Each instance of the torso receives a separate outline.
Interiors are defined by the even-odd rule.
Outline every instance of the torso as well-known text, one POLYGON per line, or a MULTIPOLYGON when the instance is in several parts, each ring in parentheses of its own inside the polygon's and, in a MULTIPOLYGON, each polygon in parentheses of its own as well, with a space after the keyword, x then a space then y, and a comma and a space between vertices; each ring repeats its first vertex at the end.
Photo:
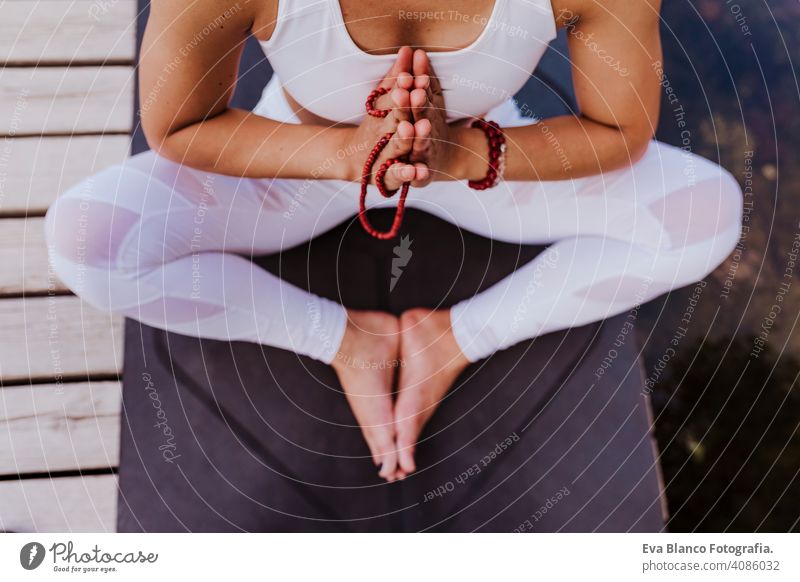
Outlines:
POLYGON ((429 51, 435 70, 446 90, 445 97, 454 118, 479 115, 513 95, 527 79, 559 26, 564 25, 559 16, 570 11, 559 5, 564 0, 469 0, 436 4, 428 0, 402 0, 390 3, 359 0, 279 0, 267 3, 253 25, 253 33, 260 41, 276 73, 281 79, 289 102, 303 123, 358 123, 363 98, 388 69, 399 46, 407 45, 429 51))

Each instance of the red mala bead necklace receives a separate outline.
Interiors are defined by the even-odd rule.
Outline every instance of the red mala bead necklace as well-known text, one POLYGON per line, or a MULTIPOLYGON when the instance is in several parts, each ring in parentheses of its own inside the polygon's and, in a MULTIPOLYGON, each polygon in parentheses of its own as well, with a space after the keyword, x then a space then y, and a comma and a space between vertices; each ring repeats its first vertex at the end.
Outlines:
MULTIPOLYGON (((391 227, 388 231, 380 231, 373 227, 367 218, 366 199, 370 176, 377 159, 391 140, 394 132, 389 132, 380 138, 369 154, 362 171, 359 210, 359 220, 367 233, 380 240, 388 240, 397 236, 403 219, 410 182, 403 183, 399 189, 400 194, 396 211, 391 227)), ((468 180, 468 187, 478 190, 485 190, 496 186, 504 172, 506 144, 504 133, 497 123, 480 118, 475 118, 470 127, 481 129, 486 136, 489 146, 489 165, 486 176, 480 180, 468 180)), ((391 158, 384 161, 375 173, 375 182, 379 192, 385 198, 392 198, 399 190, 389 191, 384 184, 385 175, 391 166, 406 160, 399 158, 391 158)), ((371 92, 366 101, 366 113, 374 117, 385 118, 392 109, 377 109, 376 102, 379 97, 389 92, 389 88, 379 87, 371 92)))
MULTIPOLYGON (((391 226, 388 231, 379 231, 370 223, 367 217, 366 200, 370 176, 374 165, 381 153, 389 143, 394 133, 389 132, 380 138, 369 154, 362 171, 359 210, 359 220, 366 232, 378 239, 383 240, 391 239, 397 236, 403 219, 410 182, 403 183, 399 190, 400 193, 396 212, 391 226)), ((391 166, 402 161, 400 158, 391 158, 384 161, 375 173, 375 182, 379 192, 384 198, 392 198, 398 190, 390 191, 386 188, 384 181, 386 173, 391 166)), ((379 87, 372 91, 366 100, 366 110, 369 115, 380 118, 384 118, 392 111, 389 109, 377 109, 374 102, 382 95, 388 93, 389 89, 384 87, 379 87)))

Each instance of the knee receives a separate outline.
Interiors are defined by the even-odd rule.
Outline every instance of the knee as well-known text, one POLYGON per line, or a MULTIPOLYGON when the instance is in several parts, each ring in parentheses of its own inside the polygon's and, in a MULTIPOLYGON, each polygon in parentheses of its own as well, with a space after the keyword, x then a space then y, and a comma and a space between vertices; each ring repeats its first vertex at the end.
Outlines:
POLYGON ((665 256, 674 267, 673 283, 687 285, 705 278, 721 265, 734 250, 740 240, 742 224, 742 191, 736 179, 726 170, 716 167, 690 186, 670 193, 664 199, 651 204, 650 209, 662 223, 669 245, 665 256))
POLYGON ((742 191, 736 179, 726 170, 720 167, 716 167, 698 179, 695 183, 668 193, 663 198, 650 203, 648 208, 660 222, 671 249, 689 252, 693 249, 707 248, 713 253, 714 267, 718 265, 733 251, 740 237, 742 221, 742 191))
POLYGON ((124 242, 139 221, 139 214, 115 204, 116 196, 113 189, 124 183, 123 168, 114 166, 71 188, 65 192, 51 205, 46 214, 44 223, 46 240, 52 268, 57 276, 74 292, 94 304, 103 303, 110 273, 119 270, 117 259, 124 242))

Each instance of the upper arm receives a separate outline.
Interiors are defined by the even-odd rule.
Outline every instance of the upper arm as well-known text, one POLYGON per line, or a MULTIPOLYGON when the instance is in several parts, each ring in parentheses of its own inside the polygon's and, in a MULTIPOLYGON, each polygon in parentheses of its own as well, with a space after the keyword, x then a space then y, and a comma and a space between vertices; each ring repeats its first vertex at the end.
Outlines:
POLYGON ((170 134, 196 122, 218 114, 227 107, 237 79, 239 57, 254 19, 253 8, 258 3, 238 0, 152 0, 149 19, 144 35, 139 65, 141 119, 145 134, 153 147, 157 149, 170 134))
POLYGON ((621 130, 629 140, 644 147, 654 134, 658 118, 660 103, 661 44, 659 34, 659 0, 584 0, 585 7, 575 16, 567 10, 561 10, 559 15, 565 20, 575 90, 581 114, 592 120, 621 130))

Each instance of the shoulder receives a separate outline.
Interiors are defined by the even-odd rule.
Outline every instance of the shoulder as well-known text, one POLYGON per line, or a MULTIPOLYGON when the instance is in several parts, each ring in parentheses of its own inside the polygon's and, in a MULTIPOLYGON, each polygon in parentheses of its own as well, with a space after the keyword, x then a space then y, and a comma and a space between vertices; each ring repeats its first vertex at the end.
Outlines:
POLYGON ((150 0, 150 17, 164 21, 169 25, 180 25, 184 23, 203 29, 214 28, 229 26, 236 28, 250 30, 255 20, 263 13, 269 13, 272 6, 277 10, 277 0, 261 0, 254 2, 247 0, 191 0, 187 2, 177 2, 173 0, 150 0))
POLYGON ((632 11, 648 14, 657 19, 661 4, 661 0, 620 0, 551 0, 553 10, 558 28, 576 24, 579 20, 596 19, 608 19, 621 18, 631 13, 633 8, 638 9, 632 11))

